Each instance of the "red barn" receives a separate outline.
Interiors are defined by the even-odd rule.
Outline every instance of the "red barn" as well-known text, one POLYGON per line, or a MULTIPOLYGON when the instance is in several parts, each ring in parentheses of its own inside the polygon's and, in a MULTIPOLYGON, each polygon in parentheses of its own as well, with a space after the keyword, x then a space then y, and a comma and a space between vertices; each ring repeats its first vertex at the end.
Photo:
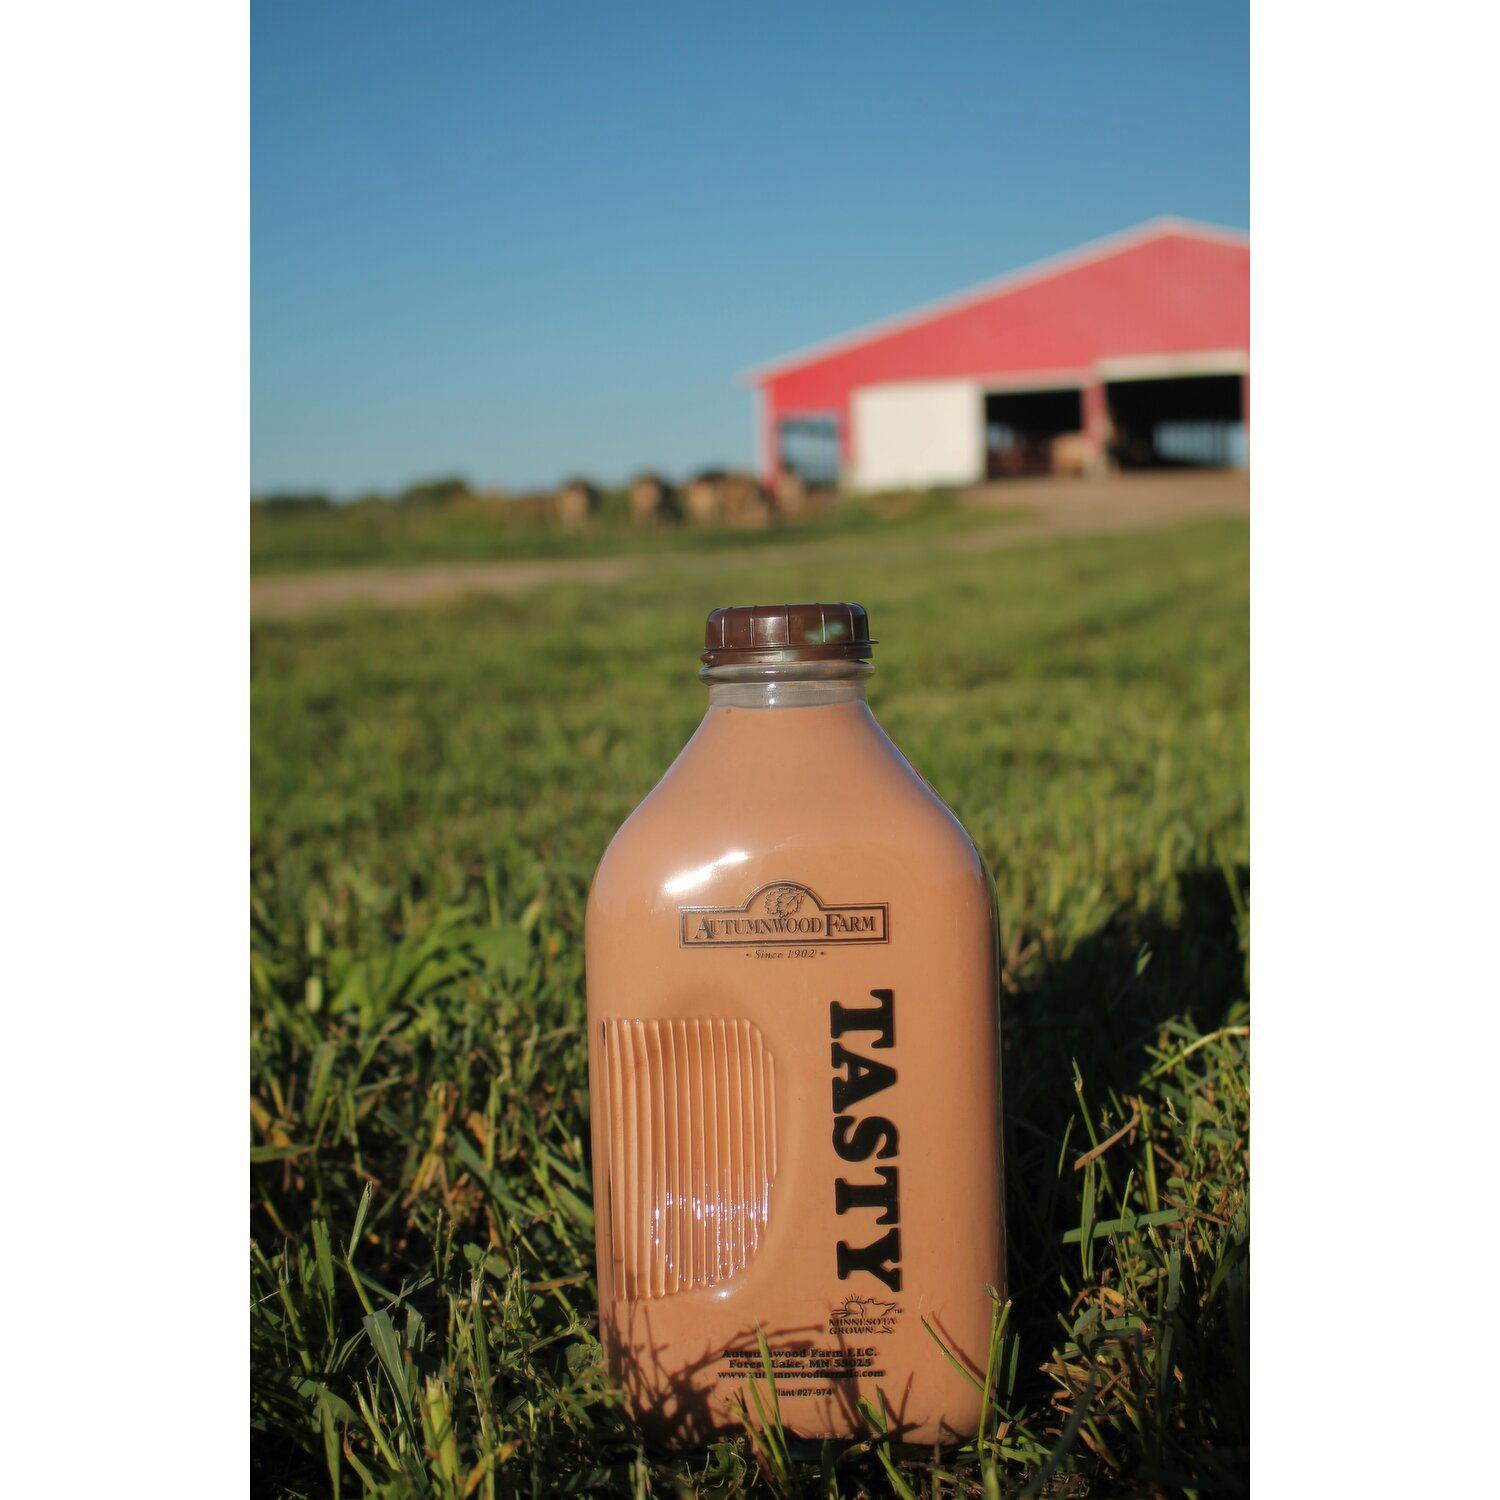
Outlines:
POLYGON ((993 282, 757 368, 745 377, 760 393, 760 466, 768 483, 790 468, 813 480, 838 478, 858 489, 973 482, 1012 473, 1071 472, 1172 463, 1243 463, 1248 420, 1249 246, 1243 233, 1163 218, 1002 277, 993 282))

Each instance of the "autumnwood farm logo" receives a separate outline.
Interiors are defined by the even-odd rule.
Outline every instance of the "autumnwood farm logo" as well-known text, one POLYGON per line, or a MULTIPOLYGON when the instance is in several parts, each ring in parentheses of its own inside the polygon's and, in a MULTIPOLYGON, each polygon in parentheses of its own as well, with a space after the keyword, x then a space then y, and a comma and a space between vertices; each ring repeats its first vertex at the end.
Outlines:
POLYGON ((680 945, 689 947, 802 945, 810 943, 883 943, 888 941, 888 909, 885 903, 825 903, 809 887, 793 882, 776 882, 759 888, 739 907, 686 906, 679 908, 680 945))

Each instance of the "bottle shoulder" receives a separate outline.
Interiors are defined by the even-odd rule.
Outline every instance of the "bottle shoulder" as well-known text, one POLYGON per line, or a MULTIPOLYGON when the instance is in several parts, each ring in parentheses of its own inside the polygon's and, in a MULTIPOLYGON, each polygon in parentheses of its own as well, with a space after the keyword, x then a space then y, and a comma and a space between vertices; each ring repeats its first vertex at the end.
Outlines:
POLYGON ((854 875, 863 867, 912 867, 936 883, 982 886, 987 900, 988 878, 973 841, 949 807, 876 725, 873 732, 835 747, 841 754, 785 757, 773 743, 760 747, 767 753, 699 754, 724 748, 691 744, 616 832, 597 869, 591 899, 616 890, 646 891, 735 882, 735 875, 795 878, 796 871, 810 866, 846 868, 854 875))

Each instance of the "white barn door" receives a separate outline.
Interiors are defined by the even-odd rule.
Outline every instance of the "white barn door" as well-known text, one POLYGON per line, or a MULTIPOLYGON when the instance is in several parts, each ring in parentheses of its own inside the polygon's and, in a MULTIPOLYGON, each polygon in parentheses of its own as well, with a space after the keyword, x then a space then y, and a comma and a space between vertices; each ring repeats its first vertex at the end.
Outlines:
POLYGON ((860 490, 975 483, 985 475, 984 397, 981 387, 970 381, 935 380, 874 385, 856 390, 851 399, 853 487, 860 490))

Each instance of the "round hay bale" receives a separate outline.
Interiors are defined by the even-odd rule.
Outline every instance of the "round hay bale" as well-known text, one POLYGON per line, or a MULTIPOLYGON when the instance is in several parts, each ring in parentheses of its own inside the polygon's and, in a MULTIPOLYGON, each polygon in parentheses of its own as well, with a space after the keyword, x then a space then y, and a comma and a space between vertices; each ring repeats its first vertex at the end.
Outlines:
POLYGON ((1051 440, 1050 469, 1053 474, 1077 477, 1087 477, 1097 472, 1100 466, 1100 451, 1087 433, 1080 431, 1059 433, 1051 440))
POLYGON ((684 498, 687 517, 693 524, 706 525, 717 524, 721 518, 721 500, 719 484, 724 475, 717 472, 708 472, 695 477, 687 487, 684 498))
POLYGON ((800 517, 810 510, 810 491, 803 477, 794 470, 786 469, 778 476, 774 488, 775 505, 779 512, 790 518, 800 517))
POLYGON ((742 528, 765 527, 772 519, 773 503, 770 495, 754 476, 740 474, 727 474, 719 483, 721 516, 725 524, 742 528))
POLYGON ((756 527, 768 524, 773 514, 773 503, 770 495, 753 475, 723 471, 705 471, 692 480, 686 489, 684 498, 687 517, 695 524, 721 524, 739 527, 756 527))
POLYGON ((679 513, 676 490, 660 476, 653 473, 643 473, 631 481, 628 494, 631 520, 640 526, 677 519, 679 513))
POLYGON ((599 509, 600 495, 599 489, 587 480, 573 480, 560 490, 555 499, 555 510, 559 520, 566 526, 575 527, 585 525, 599 509))

